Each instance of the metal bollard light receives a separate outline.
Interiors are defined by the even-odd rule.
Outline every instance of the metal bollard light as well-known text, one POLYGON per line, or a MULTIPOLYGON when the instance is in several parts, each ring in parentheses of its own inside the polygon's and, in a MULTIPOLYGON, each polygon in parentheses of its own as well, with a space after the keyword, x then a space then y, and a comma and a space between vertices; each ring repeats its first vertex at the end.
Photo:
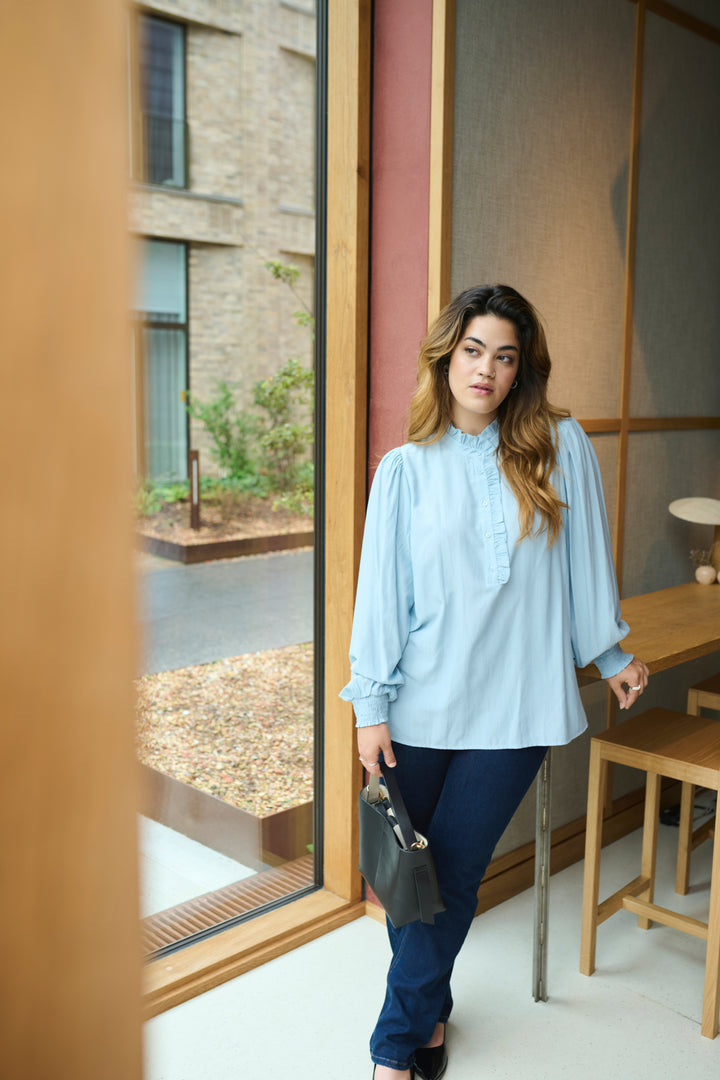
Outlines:
POLYGON ((200 514, 200 483, 199 450, 191 450, 189 453, 189 478, 190 500, 190 526, 193 530, 197 530, 201 527, 200 514))

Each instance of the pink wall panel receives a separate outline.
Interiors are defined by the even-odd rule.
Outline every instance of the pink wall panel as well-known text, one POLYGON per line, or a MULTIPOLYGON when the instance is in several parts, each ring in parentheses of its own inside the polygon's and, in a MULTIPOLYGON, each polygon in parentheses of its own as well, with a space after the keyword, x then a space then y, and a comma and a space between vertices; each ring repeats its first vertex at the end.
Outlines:
POLYGON ((408 404, 414 388, 418 348, 427 327, 427 269, 431 77, 432 0, 395 0, 375 5, 373 75, 372 199, 371 222, 369 453, 369 470, 371 476, 382 454, 404 440, 408 404))

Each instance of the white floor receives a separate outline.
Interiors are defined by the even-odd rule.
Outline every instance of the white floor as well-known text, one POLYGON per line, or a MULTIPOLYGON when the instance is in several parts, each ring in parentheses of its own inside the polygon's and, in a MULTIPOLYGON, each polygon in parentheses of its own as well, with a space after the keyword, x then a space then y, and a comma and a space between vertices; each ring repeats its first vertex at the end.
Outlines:
POLYGON ((139 868, 141 886, 140 907, 142 917, 157 913, 211 891, 223 888, 255 873, 252 869, 193 840, 151 819, 139 816, 138 822, 140 859, 139 868))
MULTIPOLYGON (((589 978, 578 973, 582 862, 552 877, 549 949, 549 1002, 536 1004, 531 995, 532 891, 526 892, 476 919, 455 969, 453 984, 456 1005, 448 1031, 450 1062, 446 1080, 678 1080, 720 1080, 720 1037, 712 1042, 700 1035, 704 962, 704 942, 660 926, 641 932, 633 915, 621 911, 599 928, 596 974, 589 978)), ((365 917, 157 1017, 146 1024, 146 1080, 291 1080, 371 1080, 367 1040, 381 1002, 389 952, 383 926, 365 917)), ((691 894, 682 899, 673 892, 676 829, 662 827, 660 833, 656 902, 706 920, 712 846, 706 843, 694 853, 691 894)), ((603 897, 639 873, 639 831, 603 850, 603 897)))

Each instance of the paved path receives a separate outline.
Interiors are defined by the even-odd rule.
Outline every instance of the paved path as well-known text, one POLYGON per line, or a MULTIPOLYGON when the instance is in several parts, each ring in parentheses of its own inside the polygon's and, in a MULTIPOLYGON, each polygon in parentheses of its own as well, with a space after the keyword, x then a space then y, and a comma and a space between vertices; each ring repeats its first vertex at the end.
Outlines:
POLYGON ((142 673, 154 673, 227 658, 251 652, 311 641, 313 634, 313 553, 309 549, 225 560, 188 566, 144 555, 140 559, 140 626, 143 648, 142 673))

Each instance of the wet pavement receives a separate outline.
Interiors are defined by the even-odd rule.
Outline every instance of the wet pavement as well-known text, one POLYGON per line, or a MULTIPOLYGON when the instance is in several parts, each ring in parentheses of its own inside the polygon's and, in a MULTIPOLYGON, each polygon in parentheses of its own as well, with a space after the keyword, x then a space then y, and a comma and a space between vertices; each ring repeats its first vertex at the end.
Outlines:
POLYGON ((139 556, 139 620, 143 655, 141 673, 154 673, 310 641, 313 635, 313 551, 307 549, 203 563, 189 566, 148 555, 139 556))

